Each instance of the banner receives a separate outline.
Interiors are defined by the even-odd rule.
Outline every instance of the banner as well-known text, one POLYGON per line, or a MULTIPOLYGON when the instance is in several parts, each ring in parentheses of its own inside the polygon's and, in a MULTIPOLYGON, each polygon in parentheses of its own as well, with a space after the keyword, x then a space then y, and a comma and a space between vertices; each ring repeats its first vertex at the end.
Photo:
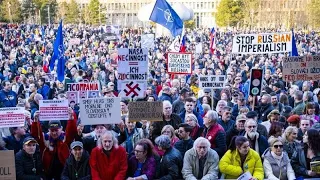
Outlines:
POLYGON ((66 91, 67 97, 69 104, 72 103, 79 103, 79 99, 85 99, 90 97, 88 96, 95 98, 100 96, 100 90, 99 83, 90 83, 92 82, 87 83, 83 82, 78 82, 80 83, 68 83, 66 87, 66 91))
POLYGON ((25 108, 23 107, 8 107, 4 108, 0 108, 0 128, 5 127, 21 127, 25 125, 25 113, 24 115, 25 108))
POLYGON ((222 75, 212 75, 206 76, 200 75, 199 78, 199 88, 204 89, 219 89, 224 88, 227 81, 226 80, 226 76, 222 75))
POLYGON ((148 49, 138 49, 118 48, 118 55, 118 89, 121 90, 120 97, 128 97, 132 98, 137 97, 144 97, 144 93, 146 89, 147 85, 148 73, 148 49))
POLYGON ((169 51, 167 60, 168 68, 168 73, 175 74, 191 74, 192 72, 192 54, 190 53, 176 53, 170 52, 169 51))
POLYGON ((40 100, 39 103, 39 108, 40 112, 39 117, 40 121, 60 120, 69 120, 68 105, 68 100, 66 99, 62 100, 40 100))
POLYGON ((7 150, 5 151, 0 151, 0 179, 3 180, 15 180, 16 178, 15 160, 14 150, 7 150))
POLYGON ((129 121, 131 122, 144 120, 153 121, 162 121, 163 119, 163 103, 161 102, 152 102, 142 101, 139 101, 135 102, 129 102, 128 108, 129 112, 129 121))
POLYGON ((291 52, 292 50, 292 35, 291 31, 286 33, 272 33, 250 34, 246 34, 234 35, 233 40, 232 53, 239 54, 255 54, 276 53, 291 52))
POLYGON ((80 105, 79 103, 80 110, 81 124, 86 125, 107 124, 119 124, 121 121, 120 100, 120 98, 97 98, 93 99, 80 99, 80 105))
POLYGON ((288 82, 292 81, 296 81, 300 80, 304 81, 315 80, 320 80, 320 56, 301 56, 297 57, 287 57, 283 59, 283 79, 288 82))
POLYGON ((112 33, 118 35, 120 35, 120 26, 118 25, 106 25, 104 28, 105 32, 108 33, 112 33))
POLYGON ((155 35, 153 34, 144 34, 142 35, 141 36, 141 48, 151 49, 153 50, 155 45, 154 43, 155 35))

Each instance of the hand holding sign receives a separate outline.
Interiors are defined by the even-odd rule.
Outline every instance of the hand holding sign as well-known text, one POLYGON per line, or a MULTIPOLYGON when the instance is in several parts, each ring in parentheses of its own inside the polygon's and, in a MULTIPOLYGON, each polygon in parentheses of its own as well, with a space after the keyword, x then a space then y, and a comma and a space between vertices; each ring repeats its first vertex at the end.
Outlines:
POLYGON ((74 113, 73 115, 74 112, 72 108, 70 106, 68 109, 69 116, 69 120, 74 120, 74 113))

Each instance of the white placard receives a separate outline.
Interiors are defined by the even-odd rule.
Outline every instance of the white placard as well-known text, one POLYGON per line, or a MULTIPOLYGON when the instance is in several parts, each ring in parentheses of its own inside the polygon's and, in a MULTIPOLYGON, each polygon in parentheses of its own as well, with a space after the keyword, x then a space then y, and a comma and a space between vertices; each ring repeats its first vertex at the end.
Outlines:
POLYGON ((40 100, 39 103, 39 112, 40 110, 39 119, 41 121, 62 120, 69 120, 68 105, 68 100, 66 99, 62 100, 40 100))
POLYGON ((69 41, 69 46, 75 45, 79 45, 81 40, 78 38, 71 38, 69 41))
POLYGON ((95 97, 99 97, 100 95, 100 88, 99 83, 93 82, 86 83, 84 82, 81 82, 77 83, 68 83, 66 87, 67 95, 67 97, 69 104, 72 103, 79 103, 79 99, 83 99, 95 97))
POLYGON ((169 52, 168 55, 168 73, 175 74, 191 74, 192 72, 192 54, 190 53, 177 53, 169 52))
POLYGON ((154 34, 145 34, 141 35, 141 48, 151 49, 153 50, 155 45, 154 42, 154 34))
POLYGON ((292 50, 292 34, 291 32, 288 32, 284 33, 272 33, 250 34, 246 34, 234 35, 233 40, 232 53, 239 54, 255 54, 276 53, 291 52, 292 50))
POLYGON ((252 178, 252 176, 250 172, 248 171, 246 172, 240 176, 237 180, 251 180, 252 178))
POLYGON ((199 78, 199 88, 204 89, 221 89, 225 87, 226 81, 226 76, 222 75, 212 75, 206 76, 200 75, 199 78))
POLYGON ((86 125, 107 124, 119 124, 121 121, 120 100, 121 99, 116 97, 114 98, 104 98, 84 99, 80 99, 80 104, 79 102, 80 110, 81 124, 86 125))
POLYGON ((0 128, 5 127, 21 127, 25 125, 25 120, 24 107, 8 107, 4 108, 0 108, 0 128))
POLYGON ((121 97, 131 97, 129 98, 138 97, 144 97, 144 92, 147 86, 148 70, 148 49, 138 49, 118 48, 118 56, 117 60, 118 64, 118 88, 121 92, 120 93, 121 97))

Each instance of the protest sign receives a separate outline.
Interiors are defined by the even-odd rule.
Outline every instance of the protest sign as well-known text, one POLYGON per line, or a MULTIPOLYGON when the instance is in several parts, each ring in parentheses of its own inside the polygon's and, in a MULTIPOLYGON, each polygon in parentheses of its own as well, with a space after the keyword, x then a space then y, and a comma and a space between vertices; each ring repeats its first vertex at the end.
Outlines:
POLYGON ((291 52, 292 50, 292 35, 291 31, 286 33, 272 33, 250 34, 245 34, 235 35, 233 39, 232 52, 232 53, 241 54, 257 54, 274 53, 291 52))
POLYGON ((15 180, 16 178, 15 162, 15 158, 14 151, 12 150, 8 150, 6 151, 0 151, 0 180, 15 180))
POLYGON ((152 49, 154 49, 154 41, 155 35, 153 34, 145 34, 141 35, 141 48, 152 49))
POLYGON ((148 49, 138 49, 118 48, 118 55, 118 89, 121 90, 120 95, 122 97, 128 97, 132 98, 137 97, 144 97, 144 92, 147 86, 148 70, 148 49))
POLYGON ((81 124, 85 125, 106 124, 119 124, 121 121, 120 100, 120 98, 95 98, 91 99, 80 99, 80 103, 79 104, 80 110, 81 124))
POLYGON ((40 121, 60 120, 69 120, 68 107, 68 100, 64 99, 66 100, 40 100, 39 103, 39 108, 40 112, 39 117, 40 121))
POLYGON ((87 83, 83 82, 78 82, 80 83, 68 83, 66 87, 67 92, 67 96, 69 104, 74 101, 75 103, 79 103, 79 99, 85 99, 90 97, 88 96, 92 97, 92 92, 94 92, 94 97, 100 96, 100 90, 99 83, 91 82, 87 83))
POLYGON ((248 171, 244 173, 236 180, 252 180, 252 176, 250 172, 248 171))
POLYGON ((161 102, 150 102, 142 101, 138 101, 136 102, 129 102, 128 111, 129 109, 129 121, 133 122, 134 121, 148 120, 149 121, 162 121, 163 115, 163 107, 162 109, 163 103, 161 102))
POLYGON ((192 72, 192 54, 190 53, 176 53, 170 52, 169 51, 167 60, 168 68, 168 73, 175 74, 191 74, 192 72))
POLYGON ((120 34, 120 26, 118 25, 106 25, 104 29, 106 33, 112 33, 118 35, 120 34))
POLYGON ((79 45, 81 40, 78 38, 71 38, 69 41, 69 46, 78 45, 79 45))
POLYGON ((203 51, 202 43, 201 42, 195 45, 197 46, 195 47, 196 49, 196 54, 201 54, 203 51))
POLYGON ((222 75, 210 75, 206 76, 200 75, 199 78, 199 88, 204 89, 220 89, 225 87, 226 81, 226 76, 222 75))
POLYGON ((287 57, 283 59, 283 79, 288 82, 293 81, 301 80, 303 81, 316 80, 320 80, 320 56, 300 56, 298 57, 287 57))
POLYGON ((312 172, 316 172, 316 173, 320 174, 320 161, 312 161, 314 162, 310 162, 310 165, 312 172))
POLYGON ((47 82, 52 82, 56 81, 57 77, 55 77, 55 75, 50 73, 46 73, 45 80, 47 82))
POLYGON ((5 127, 21 127, 25 125, 25 120, 24 107, 8 107, 4 108, 0 108, 0 128, 5 127))

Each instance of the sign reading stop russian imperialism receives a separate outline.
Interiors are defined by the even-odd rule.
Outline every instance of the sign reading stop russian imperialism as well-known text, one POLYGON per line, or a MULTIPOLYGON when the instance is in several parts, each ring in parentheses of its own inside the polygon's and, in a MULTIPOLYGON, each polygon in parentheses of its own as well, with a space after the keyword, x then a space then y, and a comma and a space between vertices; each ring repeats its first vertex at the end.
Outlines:
POLYGON ((233 39, 232 53, 241 54, 255 54, 276 53, 291 52, 292 50, 292 35, 291 31, 286 33, 273 33, 251 34, 245 34, 235 35, 233 39))

